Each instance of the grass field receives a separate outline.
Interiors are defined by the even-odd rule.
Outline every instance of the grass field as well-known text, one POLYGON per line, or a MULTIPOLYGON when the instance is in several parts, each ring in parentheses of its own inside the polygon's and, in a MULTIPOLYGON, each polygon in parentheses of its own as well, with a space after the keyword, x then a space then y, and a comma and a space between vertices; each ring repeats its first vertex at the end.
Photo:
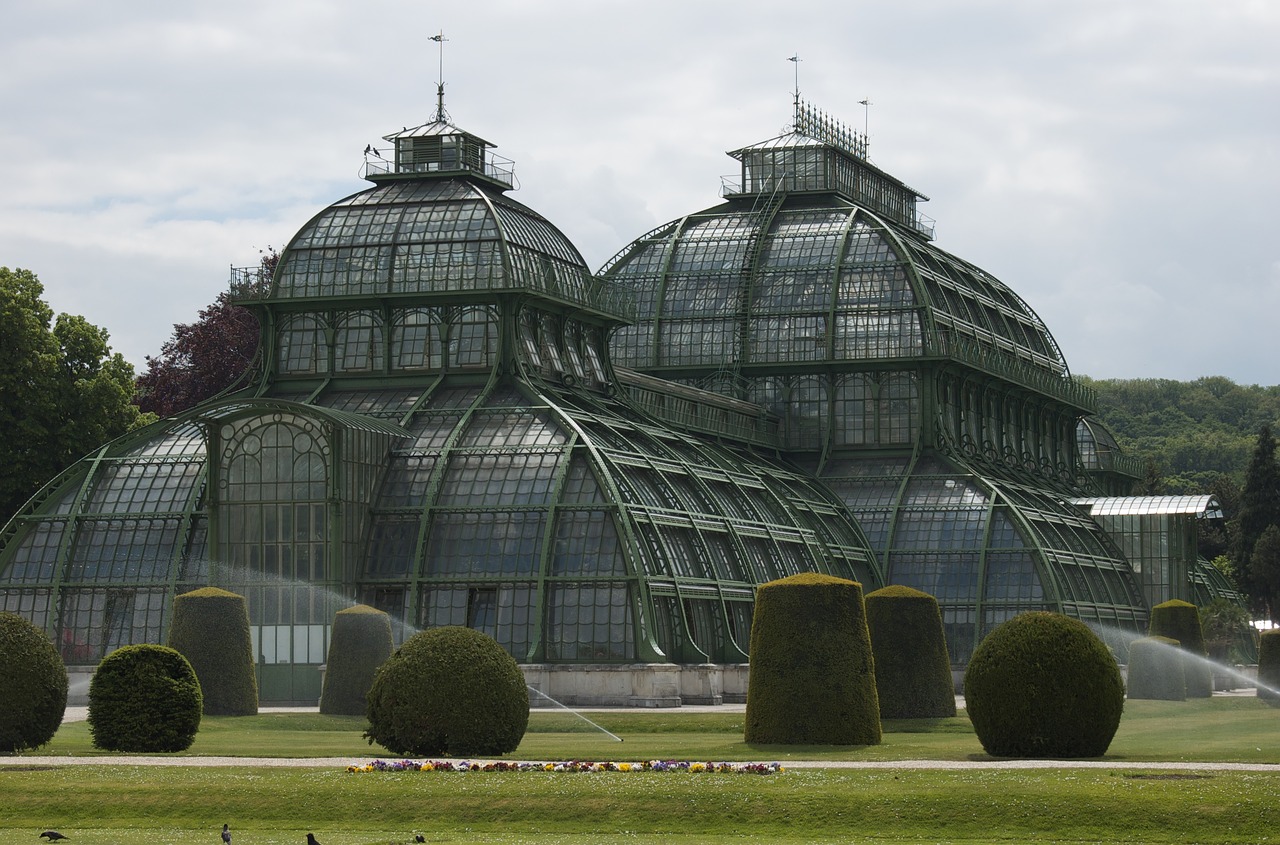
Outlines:
MULTIPOLYGON (((551 843, 695 842, 1054 843, 1166 842, 1243 843, 1280 842, 1280 713, 1251 698, 1220 698, 1187 702, 1131 702, 1102 768, 1025 770, 793 769, 774 775, 482 773, 348 773, 340 767, 311 768, 132 766, 123 758, 95 766, 47 766, 8 757, 0 767, 0 845, 35 843, 37 832, 53 826, 72 838, 70 845, 215 844, 223 822, 231 823, 235 845, 301 845, 310 830, 325 845, 367 845, 411 842, 418 833, 428 842, 551 843), (1257 761, 1276 764, 1275 773, 1110 768, 1106 761, 1257 761)), ((887 723, 884 744, 872 747, 808 748, 744 745, 741 713, 591 713, 592 718, 627 741, 618 744, 566 714, 534 712, 530 731, 514 758, 624 760, 654 759, 883 761, 923 759, 988 760, 964 718, 887 723)), ((246 756, 334 756, 368 760, 381 756, 359 736, 363 722, 302 713, 205 720, 191 754, 246 756)), ((42 755, 93 755, 85 724, 66 724, 42 755)))

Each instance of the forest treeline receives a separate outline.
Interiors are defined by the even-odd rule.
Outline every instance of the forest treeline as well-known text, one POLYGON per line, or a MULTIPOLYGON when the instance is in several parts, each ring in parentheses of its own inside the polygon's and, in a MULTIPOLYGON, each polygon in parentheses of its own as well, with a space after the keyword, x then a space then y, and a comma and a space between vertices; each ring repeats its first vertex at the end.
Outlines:
POLYGON ((1096 380, 1077 375, 1076 379, 1098 391, 1098 415, 1128 454, 1153 463, 1156 475, 1145 482, 1148 489, 1139 492, 1179 495, 1218 492, 1225 474, 1237 489, 1243 482, 1246 467, 1257 444, 1258 431, 1264 424, 1280 432, 1280 386, 1240 385, 1225 377, 1213 376, 1186 382, 1162 379, 1118 379, 1096 380))

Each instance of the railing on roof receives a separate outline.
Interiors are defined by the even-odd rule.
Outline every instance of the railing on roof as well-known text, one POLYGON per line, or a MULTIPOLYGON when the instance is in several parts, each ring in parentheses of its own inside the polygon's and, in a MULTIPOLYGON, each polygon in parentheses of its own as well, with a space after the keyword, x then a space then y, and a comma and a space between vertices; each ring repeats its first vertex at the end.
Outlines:
POLYGON ((259 265, 252 267, 237 268, 233 266, 230 269, 230 299, 234 302, 247 302, 264 300, 270 298, 272 285, 272 274, 259 265))
POLYGON ((731 439, 740 442, 775 448, 779 442, 779 421, 761 408, 686 386, 661 381, 630 370, 618 368, 616 373, 629 398, 652 416, 679 429, 731 439))
POLYGON ((366 160, 361 171, 362 178, 369 178, 373 176, 397 174, 420 174, 466 172, 477 172, 510 188, 515 188, 514 161, 489 153, 483 163, 482 169, 474 167, 468 161, 458 161, 453 167, 443 167, 441 162, 399 163, 382 159, 366 160))
POLYGON ((1059 374, 1013 357, 1009 353, 982 345, 968 338, 954 336, 947 332, 939 332, 936 354, 954 358, 977 368, 1054 397, 1083 409, 1094 410, 1097 406, 1097 395, 1096 390, 1076 382, 1067 374, 1059 374))

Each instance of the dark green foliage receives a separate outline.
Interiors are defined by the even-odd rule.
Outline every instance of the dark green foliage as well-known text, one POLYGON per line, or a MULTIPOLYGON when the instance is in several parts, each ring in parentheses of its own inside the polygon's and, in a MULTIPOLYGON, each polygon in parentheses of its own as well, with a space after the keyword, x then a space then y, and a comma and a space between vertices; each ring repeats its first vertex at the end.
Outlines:
POLYGON ((1119 725, 1126 697, 1119 668, 1105 644, 1082 622, 1053 612, 1029 612, 1014 617, 991 631, 978 646, 968 666, 964 685, 968 715, 983 747, 991 756, 1053 758, 1097 757, 1105 753, 1119 725))
MULTIPOLYGON (((1211 492, 1215 478, 1225 475, 1240 484, 1258 429, 1263 425, 1280 426, 1280 386, 1238 385, 1220 375, 1183 382, 1160 379, 1130 379, 1092 380, 1076 374, 1075 378, 1098 391, 1099 415, 1128 454, 1155 459, 1163 473, 1164 494, 1196 494, 1211 492)), ((1230 502, 1222 501, 1231 516, 1230 502)), ((1221 552, 1205 554, 1209 559, 1221 552)))
POLYGON ((155 644, 141 644, 122 647, 108 655, 100 664, 90 684, 88 722, 94 745, 101 749, 134 753, 176 752, 186 750, 193 743, 201 722, 202 698, 200 685, 190 663, 175 649, 155 644))
POLYGON ((204 699, 204 715, 256 715, 258 706, 257 689, 247 607, 244 597, 218 588, 205 587, 175 597, 173 619, 168 644, 181 653, 190 663, 199 679, 204 699))
POLYGON ((881 719, 950 717, 956 715, 954 686, 939 606, 934 596, 900 585, 893 585, 868 594, 865 598, 866 616, 874 659, 875 677, 881 719))
POLYGON ((385 662, 392 653, 393 645, 390 621, 388 614, 365 605, 357 605, 338 612, 335 616, 327 659, 322 694, 319 706, 320 713, 340 715, 365 715, 367 708, 367 697, 377 668, 385 662))
POLYGON ((1154 607, 1151 614, 1148 632, 1150 636, 1163 637, 1176 640, 1188 657, 1183 661, 1187 698, 1206 698, 1211 696, 1213 691, 1212 669, 1208 661, 1198 609, 1190 603, 1179 600, 1170 600, 1154 607))
POLYGON ((1130 699, 1183 701, 1186 697, 1186 690, 1183 655, 1176 640, 1165 637, 1149 637, 1137 640, 1130 644, 1129 651, 1127 694, 1130 699))
POLYGON ((524 678, 514 659, 491 637, 469 628, 450 626, 430 629, 412 636, 378 669, 368 696, 367 717, 370 724, 364 736, 396 754, 414 756, 442 755, 502 755, 514 750, 523 738, 529 719, 528 693, 524 678))
POLYGON ((68 692, 68 677, 61 657, 46 635, 27 620, 13 613, 0 612, 0 754, 8 754, 40 747, 51 740, 61 724, 66 705, 68 692))
POLYGON ((1276 460, 1276 443, 1270 426, 1264 425, 1259 428, 1255 447, 1247 468, 1240 496, 1239 511, 1235 526, 1235 541, 1232 549, 1241 585, 1258 606, 1270 611, 1280 609, 1280 585, 1275 585, 1264 570, 1270 561, 1259 559, 1258 545, 1268 529, 1280 526, 1280 466, 1276 460))
POLYGON ((43 485, 78 458, 106 442, 154 419, 132 404, 134 369, 120 354, 110 352, 108 333, 79 316, 55 314, 43 299, 43 285, 29 270, 0 267, 0 433, 0 526, 43 485))
POLYGON ((1259 642, 1259 659, 1257 671, 1257 697, 1274 706, 1280 707, 1280 628, 1261 632, 1259 642))
POLYGON ((869 745, 881 742, 881 728, 873 658, 860 583, 808 572, 763 584, 757 588, 750 644, 750 668, 744 733, 747 743, 869 745))

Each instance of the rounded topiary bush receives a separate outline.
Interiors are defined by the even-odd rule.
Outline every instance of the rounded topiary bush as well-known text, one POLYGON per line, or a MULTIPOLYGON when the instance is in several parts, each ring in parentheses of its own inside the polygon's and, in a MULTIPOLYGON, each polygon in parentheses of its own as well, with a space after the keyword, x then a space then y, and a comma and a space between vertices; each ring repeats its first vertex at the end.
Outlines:
POLYGON ((1134 641, 1129 648, 1127 691, 1129 699, 1185 701, 1186 691, 1183 654, 1177 641, 1166 637, 1150 637, 1134 641))
POLYGON ((806 573, 762 584, 757 588, 750 642, 750 662, 744 736, 748 743, 870 745, 882 741, 873 659, 860 583, 814 573, 806 573))
POLYGON ((193 742, 200 725, 202 709, 201 687, 189 662, 175 649, 155 644, 139 644, 120 648, 108 655, 99 665, 90 684, 88 722, 94 745, 105 750, 142 753, 185 751, 193 742))
POLYGON ((1187 698, 1206 698, 1211 696, 1213 691, 1212 667, 1208 660, 1199 613, 1195 605, 1179 600, 1170 600, 1152 608, 1148 632, 1150 636, 1157 636, 1177 640, 1181 649, 1185 652, 1184 668, 1187 698))
POLYGON ((370 724, 363 736, 396 754, 414 756, 441 755, 502 755, 514 750, 523 738, 529 719, 528 693, 524 678, 514 659, 491 637, 469 628, 450 626, 430 629, 411 636, 376 672, 369 694, 366 715, 370 724))
POLYGON ((206 587, 176 596, 168 645, 178 651, 189 661, 199 680, 204 699, 204 713, 208 715, 256 715, 258 707, 257 688, 247 606, 243 596, 213 587, 206 587))
POLYGON ((1274 706, 1280 706, 1280 628, 1262 631, 1259 640, 1259 651, 1257 675, 1257 697, 1274 706))
POLYGON ((867 594, 865 598, 866 617, 874 659, 875 678, 881 718, 935 718, 956 716, 955 691, 942 621, 937 601, 933 596, 903 585, 893 585, 867 594))
POLYGON ((340 715, 365 715, 367 708, 367 697, 377 668, 387 660, 393 649, 390 619, 387 614, 366 605, 358 605, 340 611, 335 615, 319 707, 320 713, 340 715))
POLYGON ((983 748, 991 755, 1001 757, 1094 757, 1104 754, 1119 725, 1126 697, 1119 668, 1105 644, 1083 622, 1051 612, 1031 612, 1018 615, 992 630, 977 647, 968 666, 964 686, 968 714, 983 748))
POLYGON ((0 732, 0 753, 9 754, 40 747, 51 740, 61 724, 66 707, 68 691, 68 678, 62 658, 47 636, 25 618, 9 612, 0 612, 0 732))

